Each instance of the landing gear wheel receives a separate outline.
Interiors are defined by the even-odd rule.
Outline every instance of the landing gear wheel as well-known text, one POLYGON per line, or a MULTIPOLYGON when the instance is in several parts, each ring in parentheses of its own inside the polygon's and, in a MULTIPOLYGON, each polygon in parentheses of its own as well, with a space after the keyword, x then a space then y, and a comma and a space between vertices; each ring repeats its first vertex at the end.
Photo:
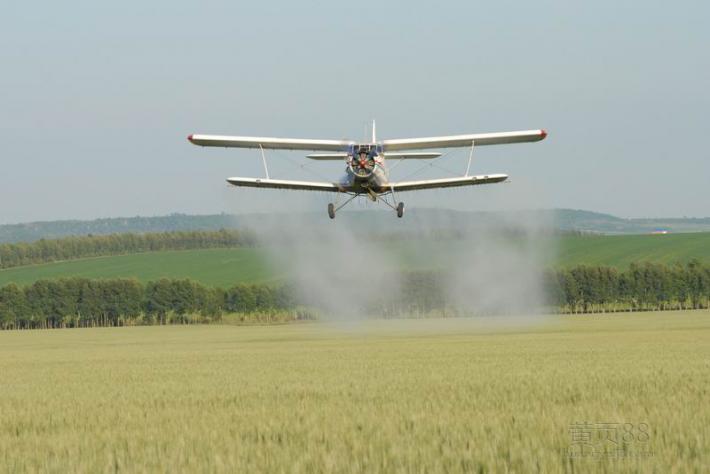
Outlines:
POLYGON ((335 208, 333 203, 329 203, 327 207, 328 211, 328 214, 331 220, 335 218, 335 208))
POLYGON ((400 219, 403 215, 404 211, 404 204, 403 202, 399 202, 396 209, 398 219, 399 217, 400 219))

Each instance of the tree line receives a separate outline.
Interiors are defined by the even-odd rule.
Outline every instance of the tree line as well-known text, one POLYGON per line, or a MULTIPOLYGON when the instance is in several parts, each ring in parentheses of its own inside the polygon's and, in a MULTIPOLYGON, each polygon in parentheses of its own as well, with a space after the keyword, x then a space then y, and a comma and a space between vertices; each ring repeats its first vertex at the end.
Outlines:
POLYGON ((192 231, 137 234, 131 233, 103 235, 93 235, 27 242, 0 244, 0 268, 6 268, 82 258, 166 250, 179 250, 217 248, 228 248, 255 245, 256 239, 248 232, 222 229, 218 231, 192 231))
POLYGON ((9 284, 0 288, 0 327, 4 329, 21 329, 174 324, 205 323, 219 321, 224 313, 239 313, 243 315, 256 315, 288 312, 294 320, 311 316, 298 308, 294 297, 295 293, 290 285, 271 286, 263 284, 240 284, 228 289, 213 288, 188 279, 163 279, 144 284, 135 279, 100 279, 66 278, 54 280, 39 280, 28 286, 20 287, 15 284, 9 284))
POLYGON ((650 263, 630 265, 628 269, 621 271, 615 268, 599 266, 578 266, 572 269, 548 271, 545 275, 545 287, 549 305, 558 311, 568 313, 575 313, 685 309, 701 309, 710 307, 710 265, 703 265, 697 259, 685 264, 666 265, 650 263))
MULTIPOLYGON (((187 279, 163 279, 145 284, 133 279, 116 279, 98 280, 78 278, 40 280, 23 288, 12 283, 0 288, 0 329, 17 329, 203 323, 219 321, 225 313, 239 314, 242 321, 311 319, 315 313, 299 296, 294 285, 240 284, 227 289, 209 287, 187 279)), ((710 266, 694 262, 669 266, 657 264, 632 265, 625 271, 599 266, 580 266, 570 269, 550 270, 541 275, 547 297, 546 306, 537 310, 567 313, 577 313, 710 308, 710 266)), ((373 302, 367 314, 388 317, 423 315, 466 314, 451 305, 447 298, 445 276, 435 272, 409 272, 402 275, 400 291, 373 302)))

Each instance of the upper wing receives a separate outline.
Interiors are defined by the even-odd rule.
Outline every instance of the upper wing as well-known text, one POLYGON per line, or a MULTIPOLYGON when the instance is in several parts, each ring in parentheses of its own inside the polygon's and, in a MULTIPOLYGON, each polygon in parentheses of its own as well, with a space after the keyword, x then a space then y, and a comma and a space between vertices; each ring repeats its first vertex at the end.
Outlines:
POLYGON ((355 142, 346 140, 293 139, 289 138, 261 137, 226 136, 193 134, 188 136, 188 140, 195 145, 217 147, 256 148, 272 149, 303 150, 342 151, 346 149, 355 142))
POLYGON ((461 135, 421 138, 385 140, 382 142, 385 152, 393 151, 418 149, 457 147, 464 147, 471 146, 472 142, 477 146, 539 141, 545 138, 547 134, 545 130, 536 130, 509 132, 488 133, 461 135))
POLYGON ((384 187, 396 192, 439 188, 454 187, 476 185, 496 183, 505 181, 508 177, 506 174, 492 174, 486 175, 459 177, 416 181, 397 182, 393 182, 384 187))
POLYGON ((315 182, 269 179, 253 178, 233 177, 226 180, 234 186, 245 187, 299 190, 314 191, 343 191, 344 187, 337 183, 315 182))

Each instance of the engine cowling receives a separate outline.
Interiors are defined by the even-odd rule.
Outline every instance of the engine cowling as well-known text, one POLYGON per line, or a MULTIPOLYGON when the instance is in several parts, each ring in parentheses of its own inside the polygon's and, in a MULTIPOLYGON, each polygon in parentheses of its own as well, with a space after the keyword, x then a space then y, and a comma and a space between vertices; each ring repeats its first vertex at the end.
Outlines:
POLYGON ((375 153, 361 151, 348 158, 348 170, 358 179, 364 180, 372 176, 374 173, 378 164, 375 153))
POLYGON ((376 165, 376 163, 373 157, 353 157, 349 162, 349 169, 352 173, 352 174, 358 178, 364 179, 370 177, 374 172, 376 165))

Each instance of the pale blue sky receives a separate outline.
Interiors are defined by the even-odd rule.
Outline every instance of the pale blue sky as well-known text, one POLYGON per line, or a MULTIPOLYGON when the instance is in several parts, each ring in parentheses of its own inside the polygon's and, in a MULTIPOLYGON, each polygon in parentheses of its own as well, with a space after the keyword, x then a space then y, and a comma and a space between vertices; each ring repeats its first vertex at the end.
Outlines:
MULTIPOLYGON (((710 154, 708 150, 710 91, 710 5, 706 2, 613 1, 377 2, 373 1, 229 2, 44 2, 11 0, 4 2, 0 19, 0 223, 53 219, 166 214, 171 212, 206 213, 323 206, 327 199, 279 191, 257 192, 226 188, 226 176, 261 174, 259 156, 252 151, 200 149, 184 140, 189 132, 327 138, 362 138, 367 121, 377 118, 380 137, 392 138, 539 128, 549 129, 549 138, 542 143, 478 149, 473 166, 475 172, 507 172, 513 184, 477 189, 409 193, 404 198, 412 206, 450 206, 477 209, 544 207, 582 208, 625 216, 710 216, 710 154)), ((302 153, 270 156, 273 176, 316 179, 285 159, 306 163, 302 153)), ((445 158, 441 167, 464 171, 466 150, 445 158)), ((307 165, 325 177, 338 177, 342 164, 307 165)), ((405 176, 417 167, 408 163, 396 169, 394 178, 405 176)), ((416 176, 445 176, 444 171, 430 170, 416 176)))

